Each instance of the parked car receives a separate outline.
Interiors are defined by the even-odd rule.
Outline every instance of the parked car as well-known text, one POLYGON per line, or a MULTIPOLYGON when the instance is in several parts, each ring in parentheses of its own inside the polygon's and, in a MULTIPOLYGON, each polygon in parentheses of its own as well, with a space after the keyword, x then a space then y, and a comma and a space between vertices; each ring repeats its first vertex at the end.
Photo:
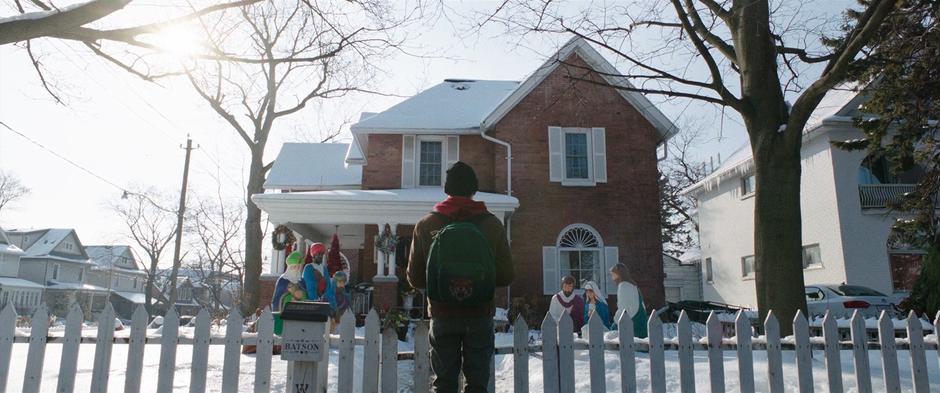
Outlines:
POLYGON ((897 305, 886 295, 873 289, 862 286, 841 284, 837 285, 820 284, 806 286, 805 290, 808 312, 811 316, 823 316, 829 310, 835 317, 850 318, 857 309, 864 317, 877 317, 882 311, 886 311, 892 316, 896 315, 897 305))

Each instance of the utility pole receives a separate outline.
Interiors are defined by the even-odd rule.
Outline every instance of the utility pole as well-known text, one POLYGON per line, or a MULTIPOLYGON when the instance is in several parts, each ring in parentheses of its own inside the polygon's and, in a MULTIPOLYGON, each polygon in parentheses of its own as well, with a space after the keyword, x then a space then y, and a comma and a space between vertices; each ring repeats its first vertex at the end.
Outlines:
POLYGON ((191 152, 194 148, 192 146, 192 140, 188 136, 185 148, 186 152, 185 157, 179 207, 177 214, 177 225, 175 237, 175 243, 173 263, 169 280, 170 288, 170 292, 168 300, 168 307, 175 307, 175 303, 177 298, 177 279, 178 273, 181 263, 180 259, 183 223, 184 217, 188 178, 191 152))

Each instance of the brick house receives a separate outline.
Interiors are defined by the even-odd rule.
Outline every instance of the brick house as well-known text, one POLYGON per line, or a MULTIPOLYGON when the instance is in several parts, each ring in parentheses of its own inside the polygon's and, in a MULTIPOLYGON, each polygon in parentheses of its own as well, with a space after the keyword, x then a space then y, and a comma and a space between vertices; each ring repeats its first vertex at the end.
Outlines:
MULTIPOLYGON (((350 262, 353 280, 374 282, 376 304, 395 302, 398 277, 402 277, 413 224, 445 197, 442 188, 446 168, 458 159, 474 167, 481 182, 477 196, 508 228, 517 278, 508 291, 498 291, 498 304, 505 307, 510 298, 525 296, 536 301, 540 310, 546 309, 549 295, 559 290, 560 276, 570 274, 581 280, 594 280, 609 294, 615 291, 605 271, 620 260, 632 268, 649 307, 664 304, 662 244, 660 235, 657 149, 677 128, 642 95, 605 86, 603 82, 627 85, 615 68, 584 40, 575 38, 565 45, 523 82, 449 79, 380 113, 366 113, 351 128, 354 139, 348 146, 310 144, 308 153, 283 149, 269 175, 266 193, 251 197, 273 223, 287 225, 304 244, 306 238, 327 243, 333 233, 339 234, 346 248, 358 249, 350 262), (396 255, 377 254, 374 240, 386 223, 401 239, 396 255)), ((283 271, 283 252, 272 253, 271 278, 283 271)))

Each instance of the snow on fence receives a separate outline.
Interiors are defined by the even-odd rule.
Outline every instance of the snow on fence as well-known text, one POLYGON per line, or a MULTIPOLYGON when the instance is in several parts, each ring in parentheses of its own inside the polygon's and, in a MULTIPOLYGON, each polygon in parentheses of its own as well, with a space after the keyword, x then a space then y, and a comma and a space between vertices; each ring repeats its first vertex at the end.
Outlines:
MULTIPOLYGON (((531 343, 527 323, 519 317, 513 325, 513 346, 497 347, 495 355, 511 355, 514 392, 529 392, 529 360, 534 356, 541 356, 543 392, 575 392, 575 351, 588 351, 590 392, 606 392, 609 371, 605 366, 604 352, 618 354, 621 392, 637 391, 636 352, 648 352, 651 392, 667 391, 666 351, 677 351, 679 362, 678 386, 682 392, 695 392, 696 382, 693 358, 695 351, 706 352, 711 391, 725 391, 724 352, 736 352, 740 391, 755 392, 755 373, 764 373, 758 381, 767 381, 761 390, 784 392, 784 376, 781 351, 795 351, 797 385, 801 391, 813 391, 812 349, 823 351, 825 374, 831 392, 843 391, 843 378, 853 378, 858 392, 901 391, 898 350, 906 350, 910 357, 910 375, 914 392, 930 391, 926 357, 931 350, 940 355, 936 332, 940 331, 940 314, 930 327, 934 333, 925 339, 923 321, 911 312, 907 320, 907 339, 894 338, 895 322, 884 312, 878 321, 879 342, 868 341, 865 321, 857 312, 850 321, 851 340, 839 341, 837 321, 827 315, 822 322, 823 337, 810 337, 808 321, 800 314, 793 320, 794 336, 780 338, 780 323, 771 312, 764 323, 765 336, 753 337, 750 319, 740 312, 735 321, 735 330, 747 333, 724 339, 720 320, 714 313, 707 318, 705 337, 695 340, 689 318, 683 311, 677 323, 677 338, 666 338, 657 312, 648 321, 649 338, 634 339, 632 320, 622 317, 617 333, 607 333, 598 317, 589 319, 587 339, 575 339, 570 318, 566 313, 558 322, 547 314, 541 324, 542 343, 531 343), (868 350, 880 351, 883 386, 873 386, 868 350), (854 375, 843 375, 840 352, 850 350, 854 361, 854 375), (755 370, 752 354, 756 351, 766 351, 766 369, 755 370)), ((204 310, 197 314, 193 336, 180 335, 178 315, 172 309, 164 318, 161 337, 147 337, 147 314, 141 306, 133 315, 130 333, 116 336, 113 328, 98 329, 95 337, 82 337, 82 310, 75 305, 69 310, 63 336, 49 334, 49 320, 45 305, 37 309, 28 335, 17 333, 15 312, 9 304, 0 313, 0 392, 6 391, 11 363, 11 350, 13 343, 29 343, 23 385, 24 392, 37 392, 50 386, 41 386, 46 344, 55 342, 62 345, 57 392, 74 391, 79 343, 95 343, 91 392, 107 391, 113 343, 129 345, 124 391, 137 392, 141 389, 144 345, 160 344, 157 391, 172 391, 178 345, 192 345, 191 392, 205 392, 209 345, 224 345, 224 358, 221 384, 210 382, 225 392, 252 390, 263 393, 271 390, 272 347, 281 340, 273 334, 273 316, 268 309, 261 315, 256 333, 245 333, 240 329, 226 329, 225 335, 211 335, 209 314, 204 310), (257 345, 255 370, 239 370, 241 345, 257 345), (239 372, 253 373, 254 386, 239 386, 239 372)), ((416 323, 414 352, 399 352, 396 329, 380 330, 379 315, 372 309, 365 320, 364 337, 355 337, 355 318, 348 312, 341 318, 336 335, 325 335, 331 347, 338 351, 337 388, 340 393, 351 392, 357 377, 363 392, 398 392, 398 362, 413 361, 413 391, 428 392, 431 378, 427 321, 416 323), (363 346, 362 368, 355 365, 355 346, 363 346)), ((113 326, 114 313, 109 303, 99 317, 98 326, 113 326)), ((236 309, 228 316, 227 327, 242 326, 243 319, 236 309)), ((327 362, 320 362, 322 379, 316 391, 325 391, 327 362)), ((490 390, 495 392, 495 370, 490 377, 490 390)))

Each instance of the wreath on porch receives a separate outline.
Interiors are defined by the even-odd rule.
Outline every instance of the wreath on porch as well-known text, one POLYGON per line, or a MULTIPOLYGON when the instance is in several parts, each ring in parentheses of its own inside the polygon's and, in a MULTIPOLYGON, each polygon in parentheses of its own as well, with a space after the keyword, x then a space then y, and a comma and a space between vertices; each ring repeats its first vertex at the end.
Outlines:
POLYGON ((392 234, 391 231, 390 225, 386 224, 382 232, 377 239, 376 246, 379 251, 385 255, 389 255, 393 254, 396 250, 398 241, 398 237, 392 234))
POLYGON ((284 225, 278 225, 272 234, 272 247, 276 250, 280 251, 285 249, 288 244, 293 244, 296 240, 292 231, 284 225), (281 236, 285 234, 283 242, 278 240, 281 236))

